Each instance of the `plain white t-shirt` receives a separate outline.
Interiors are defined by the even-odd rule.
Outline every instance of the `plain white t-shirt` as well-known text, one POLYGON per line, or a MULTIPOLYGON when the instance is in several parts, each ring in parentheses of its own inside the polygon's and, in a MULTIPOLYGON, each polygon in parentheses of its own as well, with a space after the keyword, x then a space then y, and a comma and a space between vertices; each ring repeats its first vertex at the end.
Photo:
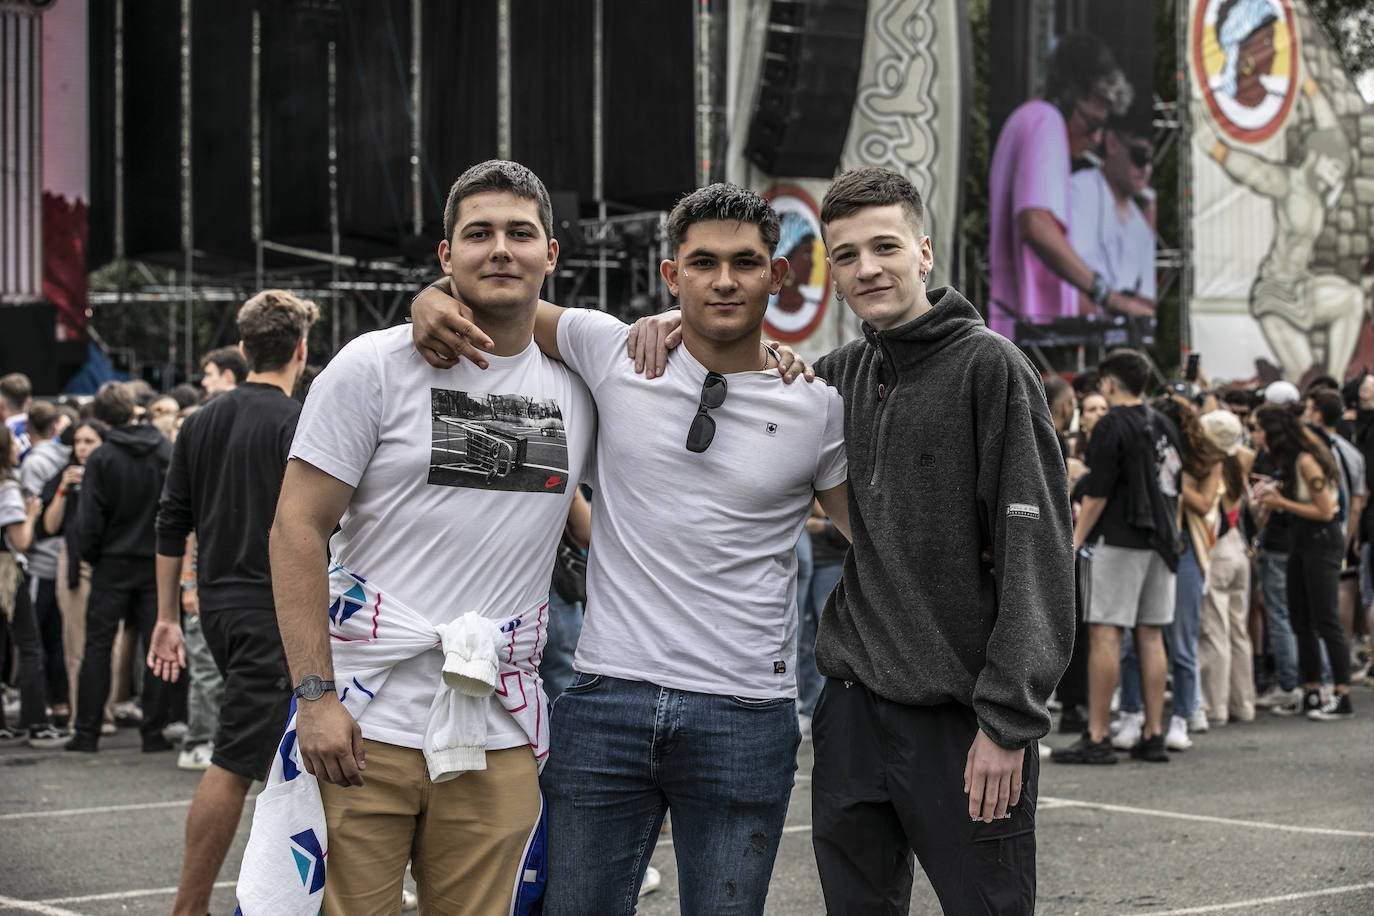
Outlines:
POLYGON ((801 382, 785 385, 775 370, 727 374, 727 397, 711 414, 717 424, 713 443, 701 454, 684 447, 707 371, 682 345, 671 354, 664 376, 651 380, 635 373, 626 353, 627 326, 605 313, 572 308, 564 313, 558 325, 558 348, 564 359, 586 382, 597 402, 599 425, 588 574, 588 603, 575 659, 576 670, 702 693, 760 698, 795 695, 796 620, 796 546, 815 492, 846 481, 842 397, 830 386, 801 382))
POLYGON ((1112 291, 1126 291, 1150 300, 1156 299, 1155 256, 1155 239, 1148 223, 1134 203, 1125 222, 1120 217, 1112 190, 1099 168, 1088 168, 1074 173, 1071 179, 1069 237, 1072 248, 1090 268, 1104 277, 1112 291))
MULTIPOLYGON (((596 415, 586 388, 564 365, 546 358, 533 344, 513 357, 489 356, 485 372, 466 361, 447 371, 428 366, 413 346, 409 325, 362 335, 346 345, 314 381, 300 416, 290 454, 356 488, 329 547, 333 560, 377 585, 435 623, 446 623, 470 611, 501 622, 546 603, 555 552, 577 485, 590 470, 596 415)), ((396 666, 358 721, 366 738, 406 747, 421 748, 427 713, 439 684, 443 657, 438 648, 396 666)), ((528 743, 525 734, 498 702, 488 704, 488 748, 494 750, 528 743)))

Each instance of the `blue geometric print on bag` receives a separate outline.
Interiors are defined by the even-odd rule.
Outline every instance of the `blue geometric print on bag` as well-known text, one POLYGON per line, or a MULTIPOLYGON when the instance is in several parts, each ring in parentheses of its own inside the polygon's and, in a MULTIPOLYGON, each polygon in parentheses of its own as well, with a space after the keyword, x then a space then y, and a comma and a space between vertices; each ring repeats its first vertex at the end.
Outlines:
POLYGON ((303 885, 307 887, 310 894, 314 894, 325 886, 325 855, 312 828, 290 837, 292 842, 304 850, 304 854, 296 848, 291 848, 303 885))

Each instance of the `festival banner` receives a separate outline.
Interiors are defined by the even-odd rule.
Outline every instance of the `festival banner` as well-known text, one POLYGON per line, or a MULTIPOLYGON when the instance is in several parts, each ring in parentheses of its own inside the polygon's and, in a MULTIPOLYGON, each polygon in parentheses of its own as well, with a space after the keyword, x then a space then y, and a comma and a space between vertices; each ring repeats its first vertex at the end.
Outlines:
MULTIPOLYGON (((961 44, 968 14, 959 0, 869 0, 859 85, 838 171, 867 166, 889 167, 904 174, 920 192, 926 207, 924 231, 932 238, 934 266, 928 287, 950 284, 956 271, 961 217, 965 124, 963 96, 968 87, 967 59, 961 44)), ((860 321, 835 298, 820 232, 819 205, 829 184, 827 180, 768 175, 744 158, 743 151, 761 67, 766 2, 731 3, 731 81, 735 112, 727 160, 727 179, 758 191, 772 202, 782 221, 782 237, 777 254, 788 258, 792 269, 782 291, 772 299, 765 320, 765 333, 787 343, 809 361, 860 335, 860 321)))
POLYGON ((1301 0, 1190 0, 1186 55, 1189 72, 1191 291, 1189 306, 1191 342, 1214 380, 1269 380, 1281 377, 1300 384, 1322 373, 1342 378, 1374 363, 1374 340, 1369 331, 1371 224, 1374 220, 1374 112, 1363 101, 1321 27, 1301 0))

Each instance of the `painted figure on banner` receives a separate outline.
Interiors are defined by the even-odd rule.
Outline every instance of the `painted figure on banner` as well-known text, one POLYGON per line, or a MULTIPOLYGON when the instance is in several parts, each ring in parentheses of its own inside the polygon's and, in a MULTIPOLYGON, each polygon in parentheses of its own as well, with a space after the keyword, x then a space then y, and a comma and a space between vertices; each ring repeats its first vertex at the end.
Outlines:
POLYGON ((1313 75, 1299 76, 1301 58, 1291 5, 1285 0, 1211 0, 1195 19, 1195 67, 1206 79, 1202 105, 1194 105, 1194 139, 1233 181, 1272 202, 1273 236, 1249 289, 1249 307, 1285 378, 1296 382, 1313 370, 1343 377, 1356 349, 1368 307, 1371 277, 1352 277, 1313 258, 1329 218, 1357 170, 1357 150, 1321 84, 1313 75), (1283 128, 1289 129, 1286 159, 1264 154, 1253 147, 1283 128))
POLYGON ((794 343, 804 340, 814 332, 825 315, 830 284, 829 268, 820 231, 819 211, 813 199, 802 188, 783 183, 764 191, 762 196, 770 202, 780 219, 781 235, 774 256, 787 258, 789 270, 781 290, 770 297, 764 321, 766 332, 780 341, 794 343))

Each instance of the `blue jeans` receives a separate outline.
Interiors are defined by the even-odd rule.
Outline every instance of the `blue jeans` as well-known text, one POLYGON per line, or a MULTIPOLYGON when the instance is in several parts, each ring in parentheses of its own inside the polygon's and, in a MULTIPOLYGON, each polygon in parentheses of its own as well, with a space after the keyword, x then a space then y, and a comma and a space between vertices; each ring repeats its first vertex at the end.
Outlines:
POLYGON ((557 698, 574 675, 574 657, 583 622, 583 609, 580 602, 566 602, 555 590, 551 589, 548 608, 549 615, 546 642, 539 668, 545 691, 550 700, 557 698))
MULTIPOLYGON (((1204 579, 1189 537, 1184 537, 1185 549, 1180 555, 1176 579, 1174 621, 1163 628, 1163 636, 1168 649, 1172 682, 1172 715, 1187 719, 1198 706, 1198 675, 1197 654, 1200 625, 1200 603, 1204 585, 1204 579)), ((1121 697, 1120 707, 1123 712, 1139 712, 1143 710, 1139 664, 1132 635, 1127 631, 1122 642, 1120 673, 1121 697)))
POLYGON ((1266 626, 1269 645, 1275 661, 1277 681, 1281 689, 1290 691, 1297 687, 1298 681, 1296 639, 1290 624, 1287 595, 1287 552, 1260 550, 1258 556, 1261 589, 1266 609, 1266 626))
POLYGON ((549 878, 544 910, 548 916, 608 916, 635 913, 638 887, 651 858, 666 811, 671 810, 682 913, 757 914, 762 912, 793 784, 800 736, 793 699, 750 699, 696 693, 578 672, 555 703, 550 721, 552 754, 540 780, 548 807, 549 878))
POLYGON ((843 564, 813 565, 808 595, 799 595, 799 628, 797 669, 798 701, 798 713, 809 716, 813 715, 825 678, 818 673, 814 656, 814 648, 819 620, 830 593, 842 575, 843 564))

